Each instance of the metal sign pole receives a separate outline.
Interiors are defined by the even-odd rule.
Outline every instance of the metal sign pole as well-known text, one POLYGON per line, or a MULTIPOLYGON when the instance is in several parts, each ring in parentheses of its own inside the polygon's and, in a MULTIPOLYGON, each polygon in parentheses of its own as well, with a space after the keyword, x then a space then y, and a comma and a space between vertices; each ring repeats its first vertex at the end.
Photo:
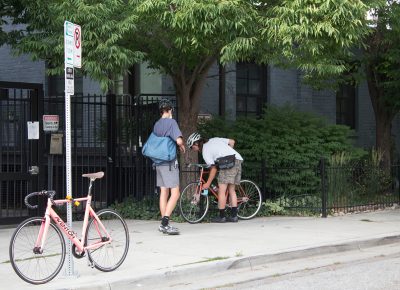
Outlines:
MULTIPOLYGON (((66 143, 66 190, 67 196, 72 196, 72 176, 71 171, 72 173, 71 160, 71 128, 70 115, 71 117, 70 102, 71 97, 67 92, 65 95, 65 121, 66 143)), ((75 276, 74 270, 74 266, 72 252, 72 242, 68 239, 67 247, 67 251, 66 276, 75 276)), ((67 205, 67 223, 69 228, 72 229, 72 204, 70 201, 67 205)))
MULTIPOLYGON (((74 75, 73 71, 74 37, 74 24, 65 20, 64 25, 64 35, 65 57, 65 118, 66 162, 66 195, 72 197, 72 187, 71 144, 71 97, 74 93, 74 75)), ((66 276, 74 276, 78 275, 74 271, 74 266, 72 252, 72 243, 68 238, 67 247, 67 261, 65 271, 66 276)), ((67 202, 67 225, 72 231, 72 202, 67 202)))

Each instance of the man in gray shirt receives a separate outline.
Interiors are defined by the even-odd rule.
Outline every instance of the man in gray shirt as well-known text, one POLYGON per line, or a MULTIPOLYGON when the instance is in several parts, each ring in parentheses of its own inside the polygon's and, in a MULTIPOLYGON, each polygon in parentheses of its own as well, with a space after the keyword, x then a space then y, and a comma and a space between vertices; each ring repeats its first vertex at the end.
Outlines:
MULTIPOLYGON (((161 224, 159 227, 159 231, 165 234, 172 235, 179 234, 179 230, 175 227, 172 227, 169 222, 170 216, 173 211, 180 196, 179 181, 179 169, 177 160, 175 160, 159 164, 156 166, 157 184, 160 188, 160 201, 159 199, 160 212, 162 217, 161 224)), ((153 133, 159 137, 169 137, 177 143, 181 152, 185 153, 185 148, 182 134, 176 121, 172 117, 173 107, 171 103, 168 99, 162 99, 159 104, 159 110, 162 117, 154 124, 153 133)))

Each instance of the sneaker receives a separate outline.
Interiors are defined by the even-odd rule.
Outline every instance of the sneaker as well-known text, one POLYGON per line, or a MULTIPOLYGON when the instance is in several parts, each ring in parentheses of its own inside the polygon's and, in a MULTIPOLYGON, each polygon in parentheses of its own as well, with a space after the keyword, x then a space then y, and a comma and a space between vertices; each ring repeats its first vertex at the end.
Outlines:
POLYGON ((211 222, 216 223, 224 223, 226 222, 226 218, 224 217, 222 217, 222 218, 218 216, 213 218, 212 217, 211 222))
POLYGON ((237 223, 238 221, 238 217, 236 216, 234 217, 227 217, 226 220, 228 222, 232 222, 237 223))
POLYGON ((179 229, 171 226, 172 225, 168 225, 166 226, 160 225, 159 227, 159 231, 165 234, 172 235, 178 235, 179 233, 179 229))

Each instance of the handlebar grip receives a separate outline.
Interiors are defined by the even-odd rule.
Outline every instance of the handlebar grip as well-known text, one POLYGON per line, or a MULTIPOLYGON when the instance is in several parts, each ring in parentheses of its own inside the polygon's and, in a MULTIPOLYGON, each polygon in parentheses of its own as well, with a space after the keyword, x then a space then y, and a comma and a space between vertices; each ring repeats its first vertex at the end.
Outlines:
POLYGON ((24 200, 25 205, 30 209, 35 209, 39 206, 37 205, 31 205, 27 200, 33 196, 38 195, 38 196, 42 195, 43 196, 47 196, 51 201, 53 205, 53 198, 56 193, 54 190, 49 191, 43 190, 39 192, 33 192, 27 195, 24 200))
POLYGON ((34 205, 34 206, 30 204, 29 205, 28 199, 31 197, 39 194, 39 192, 34 192, 29 194, 25 197, 24 201, 25 205, 30 209, 35 209, 39 206, 38 205, 34 205))

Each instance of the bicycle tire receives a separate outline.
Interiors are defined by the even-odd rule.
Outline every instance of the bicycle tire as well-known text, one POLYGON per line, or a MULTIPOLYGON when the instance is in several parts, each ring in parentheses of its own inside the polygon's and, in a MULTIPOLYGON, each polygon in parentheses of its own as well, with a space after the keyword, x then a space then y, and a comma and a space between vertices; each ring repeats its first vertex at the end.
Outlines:
POLYGON ((262 201, 262 197, 261 192, 258 186, 253 182, 249 180, 241 180, 239 187, 237 184, 236 189, 238 204, 238 218, 246 220, 253 218, 259 211, 261 207, 262 201))
POLYGON ((187 185, 182 192, 179 201, 179 205, 181 216, 188 222, 192 224, 198 223, 202 221, 206 215, 209 207, 209 200, 208 196, 204 196, 200 194, 199 189, 200 191, 199 185, 196 181, 187 185))
POLYGON ((51 222, 49 226, 45 243, 44 249, 42 253, 34 253, 33 249, 39 233, 43 219, 42 217, 32 217, 22 222, 13 233, 10 243, 9 250, 10 261, 13 268, 17 275, 23 280, 32 284, 43 284, 48 282, 54 278, 60 271, 64 263, 66 253, 64 237, 59 229, 51 222), (54 267, 54 270, 49 269, 54 267))
MULTIPOLYGON (((96 269, 105 272, 109 272, 118 268, 124 261, 127 255, 129 248, 129 233, 127 225, 123 218, 115 211, 110 209, 104 209, 96 213, 104 226, 112 238, 112 243, 104 245, 98 248, 90 249, 86 250, 89 259, 93 264, 96 269), (106 265, 107 261, 110 264, 106 265)), ((91 219, 86 230, 85 245, 89 246, 100 241, 104 241, 105 237, 104 233, 99 233, 98 223, 96 219, 91 219)))

